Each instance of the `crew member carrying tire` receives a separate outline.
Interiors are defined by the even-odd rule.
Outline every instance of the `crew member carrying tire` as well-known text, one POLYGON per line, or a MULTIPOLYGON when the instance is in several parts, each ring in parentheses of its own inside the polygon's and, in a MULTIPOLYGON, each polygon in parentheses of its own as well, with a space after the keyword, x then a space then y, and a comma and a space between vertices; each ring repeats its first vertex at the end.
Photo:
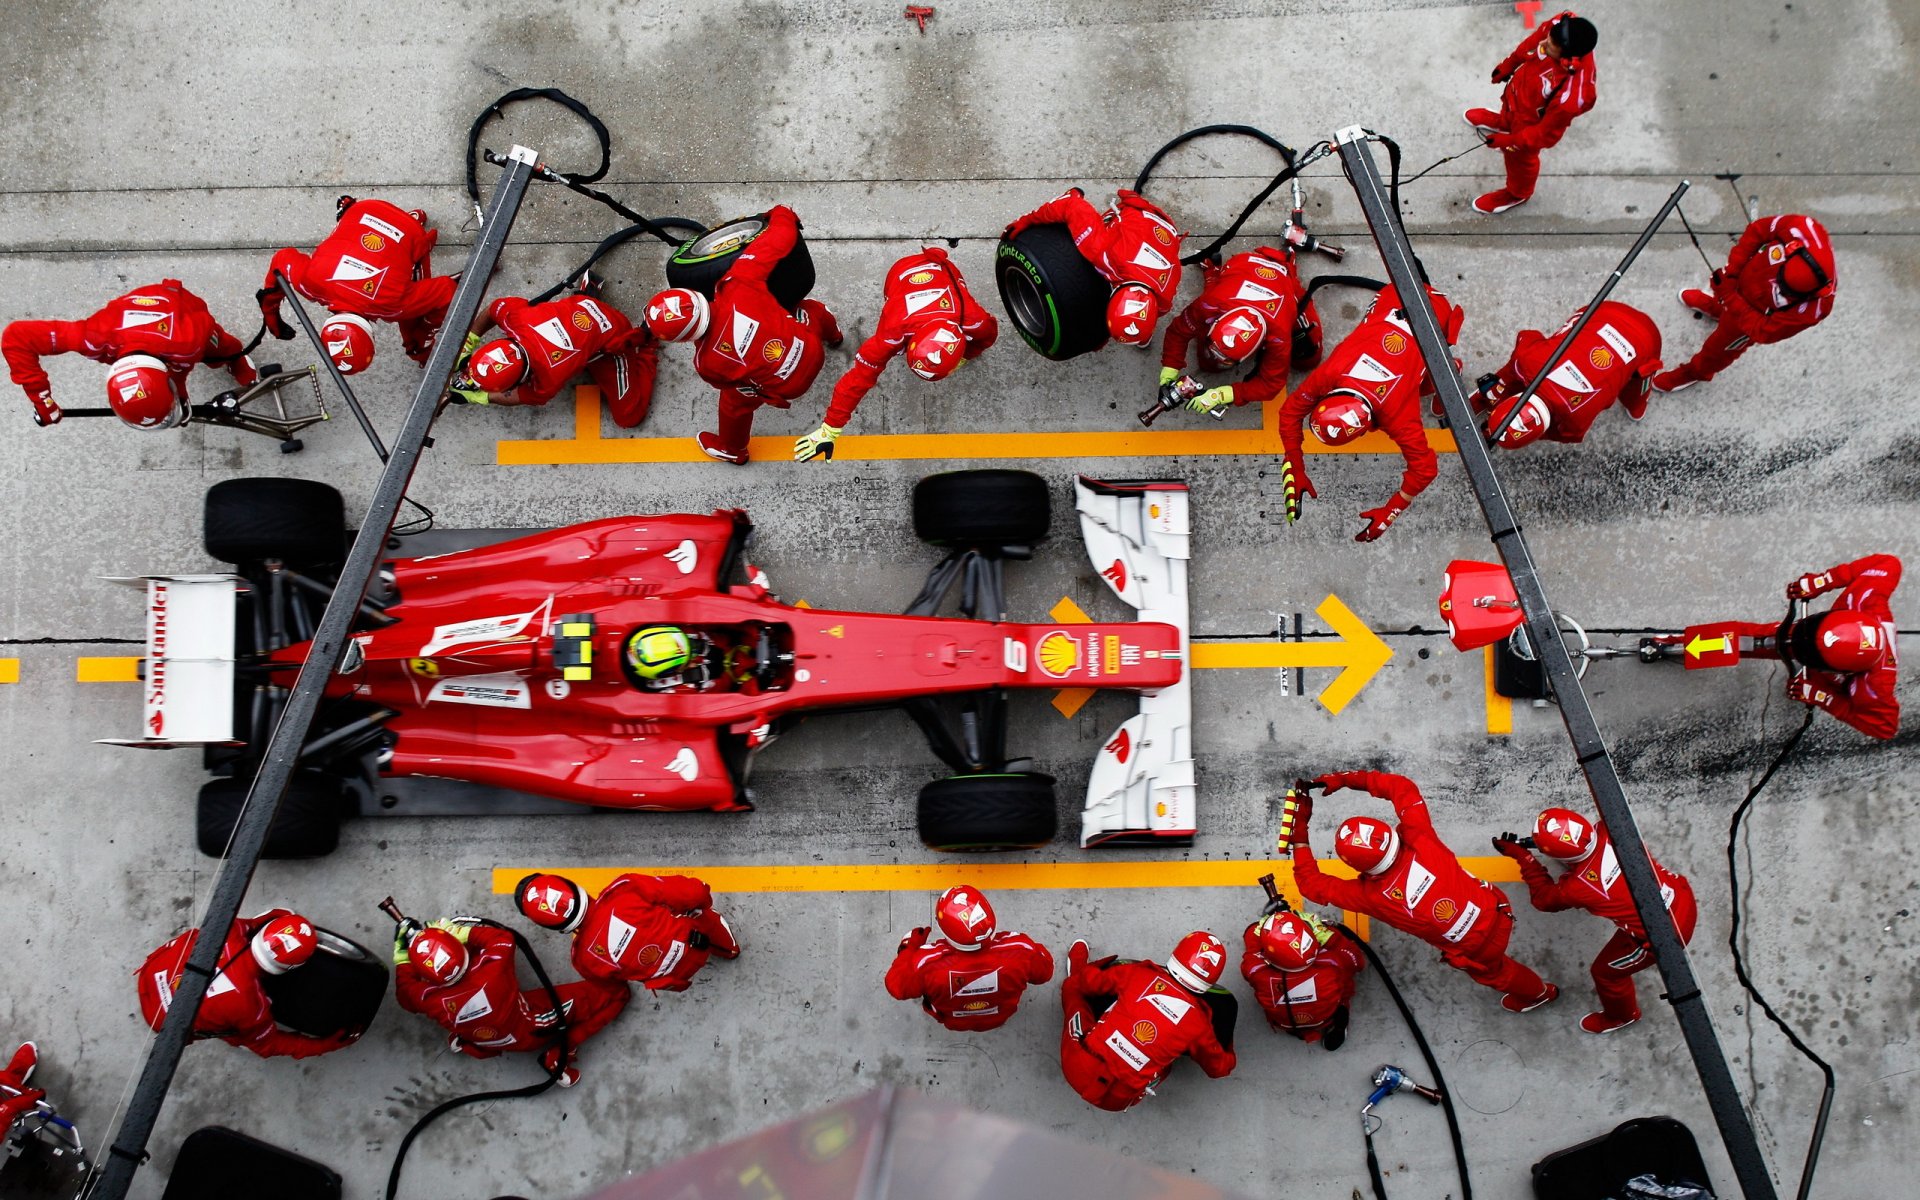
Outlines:
POLYGON ((582 371, 596 384, 617 427, 636 428, 647 417, 653 395, 657 363, 657 344, 644 325, 635 327, 622 312, 598 296, 597 281, 589 281, 586 289, 539 305, 517 297, 499 297, 476 320, 468 335, 465 370, 452 387, 470 403, 544 406, 582 371), (481 337, 496 326, 500 335, 483 343, 481 337))
MULTIPOLYGON (((281 1056, 306 1058, 338 1050, 357 1040, 360 1033, 344 1031, 332 1037, 318 1037, 277 1026, 262 976, 280 976, 308 962, 319 943, 313 926, 303 917, 288 910, 274 909, 257 916, 238 918, 225 937, 217 969, 194 1020, 193 1040, 217 1038, 266 1058, 281 1056)), ((161 1029, 200 932, 191 928, 155 949, 136 973, 137 994, 143 1018, 154 1031, 161 1029)))
POLYGON ((1223 992, 1212 993, 1226 970, 1227 949, 1213 934, 1198 930, 1183 937, 1164 966, 1145 961, 1119 961, 1114 955, 1090 963, 1088 943, 1076 940, 1068 950, 1068 968, 1061 991, 1064 1020, 1060 1049, 1062 1073, 1071 1087, 1087 1102, 1106 1111, 1122 1112, 1150 1096, 1182 1055, 1192 1057, 1210 1078, 1225 1078, 1237 1065, 1232 1045, 1232 997, 1223 992), (1216 1013, 1224 1013, 1224 1034, 1216 1025, 1216 1013))
POLYGON ((120 295, 91 316, 79 321, 21 320, 8 323, 0 334, 0 344, 12 381, 27 393, 37 426, 58 424, 63 412, 52 396, 49 378, 39 362, 44 355, 75 352, 111 366, 106 386, 108 404, 123 422, 138 429, 170 429, 185 422, 190 412, 185 379, 195 365, 223 366, 243 388, 259 378, 240 341, 214 321, 205 302, 173 278, 120 295))
POLYGON ((33 1111, 45 1095, 44 1090, 27 1086, 37 1063, 37 1045, 28 1040, 20 1045, 4 1068, 0 1068, 0 1144, 4 1144, 8 1132, 16 1121, 29 1112, 33 1111))
POLYGON ((1271 1028, 1332 1052, 1344 1045, 1357 977, 1366 967, 1363 951, 1350 935, 1309 913, 1282 911, 1265 914, 1244 930, 1241 973, 1252 988, 1271 1028))
POLYGON ((1134 191, 1119 188, 1114 203, 1104 212, 1095 209, 1077 187, 1006 225, 1005 238, 1011 240, 1035 225, 1064 224, 1078 252, 1111 286, 1105 309, 1105 326, 1111 339, 1141 348, 1149 346, 1158 320, 1171 309, 1181 280, 1180 244, 1183 234, 1164 211, 1134 191))
POLYGON ((543 1067, 551 1073, 559 1069, 563 1044, 569 1060, 554 1082, 571 1088, 580 1078, 576 1054, 581 1045, 617 1017, 629 1003, 632 990, 622 981, 582 980, 554 987, 563 1011, 557 1012, 545 986, 522 988, 518 977, 516 944, 510 931, 473 918, 456 917, 427 923, 404 922, 397 931, 393 955, 396 997, 402 1009, 431 1018, 449 1033, 449 1048, 479 1060, 507 1053, 540 1052, 543 1067), (565 1035, 559 1033, 564 1013, 565 1035))
POLYGON ((824 364, 824 349, 840 346, 844 336, 834 315, 819 299, 802 299, 790 313, 772 293, 767 282, 784 257, 797 246, 801 225, 793 209, 781 204, 768 212, 765 228, 740 252, 714 287, 712 300, 690 287, 673 287, 656 294, 647 305, 645 321, 654 335, 665 342, 692 342, 694 370, 720 393, 717 432, 700 432, 695 439, 702 452, 722 462, 745 465, 754 414, 764 404, 786 409, 810 388, 824 364))
POLYGON ((541 927, 573 934, 571 962, 583 979, 637 983, 649 990, 685 991, 711 955, 728 960, 739 958, 741 946, 725 918, 713 908, 712 890, 699 879, 683 876, 654 876, 630 873, 617 877, 590 901, 581 885, 559 874, 534 874, 523 878, 515 889, 516 904, 522 914, 541 927))
MULTIPOLYGON (((1438 460, 1421 419, 1420 397, 1433 393, 1433 385, 1394 287, 1382 287, 1360 323, 1282 404, 1279 418, 1288 519, 1297 519, 1302 499, 1318 495, 1304 467, 1302 424, 1307 423, 1318 440, 1329 445, 1345 445, 1377 427, 1395 441, 1407 462, 1399 490, 1382 505, 1358 514, 1369 523, 1354 539, 1365 543, 1379 538, 1438 475, 1438 460)), ((1457 342, 1465 314, 1429 285, 1428 295, 1450 346, 1457 342)))
POLYGON ((343 375, 365 372, 375 356, 372 321, 394 321, 399 329, 405 354, 417 364, 425 364, 458 284, 455 276, 433 276, 429 257, 438 237, 422 210, 404 210, 389 202, 341 196, 336 202, 337 226, 310 255, 288 246, 275 253, 257 298, 268 329, 279 340, 291 340, 296 332, 279 311, 284 296, 278 276, 284 273, 297 291, 333 314, 319 329, 326 353, 343 375))
POLYGON ((1498 214, 1524 203, 1532 196, 1538 176, 1540 151, 1557 145, 1574 119, 1595 105, 1597 72, 1592 55, 1598 39, 1596 26, 1568 10, 1527 33, 1517 48, 1492 71, 1491 83, 1505 84, 1500 111, 1469 107, 1463 115, 1489 145, 1502 152, 1505 161, 1506 187, 1476 197, 1471 207, 1484 214, 1498 214))
POLYGON ((1838 273, 1830 237, 1821 222, 1802 214, 1786 214, 1753 220, 1730 251, 1727 266, 1712 273, 1710 291, 1688 288, 1679 293, 1682 304, 1717 323, 1692 359, 1654 378, 1655 389, 1670 393, 1712 379, 1754 345, 1784 341, 1824 320, 1831 313, 1838 273))
POLYGON ((1355 881, 1338 879, 1321 872, 1307 840, 1313 800, 1305 788, 1297 789, 1297 807, 1282 813, 1280 849, 1292 848, 1296 886, 1307 900, 1376 918, 1437 948, 1446 964, 1463 971, 1477 983, 1501 992, 1504 1009, 1521 1014, 1554 1000, 1559 989, 1506 954, 1515 921, 1509 903, 1496 888, 1466 871, 1434 830, 1422 795, 1410 779, 1395 774, 1360 771, 1323 775, 1315 782, 1329 793, 1353 787, 1390 802, 1399 818, 1396 826, 1372 817, 1348 817, 1338 828, 1335 853, 1360 875, 1355 881))
POLYGON ((976 301, 944 249, 928 246, 893 263, 885 280, 883 306, 876 329, 855 354, 853 363, 836 384, 821 426, 795 442, 794 459, 799 462, 833 457, 835 443, 844 431, 859 403, 877 382, 889 359, 904 351, 910 371, 928 381, 941 381, 990 348, 998 337, 998 320, 976 301))
POLYGON ((887 992, 897 1000, 918 1000, 926 1013, 950 1031, 977 1032, 998 1028, 1013 1016, 1028 985, 1047 984, 1053 976, 1054 961, 1047 948, 1024 933, 997 930, 993 906, 978 889, 963 884, 944 891, 935 905, 935 929, 917 927, 903 937, 884 981, 887 992))
MULTIPOLYGON (((1645 931, 1621 871, 1612 841, 1603 823, 1567 809, 1557 807, 1544 809, 1537 818, 1532 836, 1533 846, 1563 867, 1558 879, 1552 878, 1516 836, 1506 832, 1493 839, 1494 850, 1516 862, 1535 909, 1547 912, 1581 909, 1613 922, 1617 928, 1589 966, 1602 1009, 1583 1016, 1577 1024, 1584 1032, 1599 1035, 1625 1028, 1641 1017, 1632 976, 1654 962, 1645 931)), ((1695 899, 1688 880, 1648 856, 1662 895, 1683 945, 1690 941, 1697 915, 1695 899)))
MULTIPOLYGON (((1542 439, 1564 443, 1583 442, 1594 420, 1617 400, 1633 420, 1639 421, 1647 411, 1650 381, 1661 366, 1662 337, 1651 317, 1628 305, 1607 299, 1547 375, 1520 415, 1512 421, 1497 444, 1515 449, 1542 439)), ((1551 335, 1524 329, 1517 336, 1510 359, 1495 374, 1481 378, 1480 387, 1469 398, 1476 412, 1492 412, 1486 430, 1489 436, 1519 400, 1527 385, 1586 309, 1581 308, 1551 335)))
POLYGON ((1247 362, 1255 364, 1249 377, 1238 383, 1210 388, 1188 402, 1189 409, 1204 414, 1228 404, 1239 406, 1268 402, 1285 389, 1290 369, 1310 369, 1320 362, 1322 333, 1318 312, 1297 279, 1293 248, 1262 247, 1232 256, 1223 266, 1204 264, 1204 289, 1169 325, 1163 340, 1159 384, 1164 388, 1188 368, 1190 344, 1200 338, 1199 365, 1205 371, 1225 371, 1247 362))

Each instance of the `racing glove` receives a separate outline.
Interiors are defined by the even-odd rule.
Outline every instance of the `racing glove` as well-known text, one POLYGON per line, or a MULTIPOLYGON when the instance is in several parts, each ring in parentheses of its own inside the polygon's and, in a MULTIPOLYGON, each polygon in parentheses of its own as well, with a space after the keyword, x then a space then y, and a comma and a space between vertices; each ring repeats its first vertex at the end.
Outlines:
POLYGON ((1786 595, 1791 600, 1807 599, 1818 596, 1832 589, 1834 581, 1830 572, 1820 574, 1804 574, 1786 587, 1786 595))
POLYGON ((1178 379, 1182 373, 1180 368, 1163 366, 1159 370, 1158 387, 1163 388, 1178 379))
POLYGON ((1317 498, 1317 492, 1303 467, 1294 456, 1288 455, 1283 462, 1283 480, 1287 521, 1291 524, 1299 519, 1302 499, 1306 497, 1317 498))
POLYGON ((1519 835, 1509 832, 1504 832, 1491 839, 1493 848, 1500 854, 1516 861, 1530 857, 1521 842, 1519 835))
POLYGON ((1194 412, 1211 415, 1220 409, 1233 403, 1234 393, 1232 386, 1224 385, 1203 392, 1188 402, 1187 407, 1194 412))
POLYGON ((1400 514, 1405 511, 1409 502, 1397 491, 1386 504, 1376 508, 1363 511, 1358 515, 1369 522, 1368 526, 1355 536, 1355 541, 1364 543, 1376 540, 1388 530, 1400 514))
POLYGON ((53 401, 49 387, 43 387, 26 393, 33 407, 33 418, 37 426, 46 427, 59 423, 63 415, 61 408, 53 401))
POLYGON ((1788 684, 1786 693, 1791 699, 1822 708, 1829 706, 1835 699, 1834 693, 1823 687, 1806 673, 1795 674, 1788 684))
POLYGON ((256 291, 256 298, 266 329, 278 340, 291 340, 295 335, 295 331, 281 313, 279 306, 284 294, 277 288, 264 288, 256 291))
POLYGON ((930 927, 916 927, 908 932, 898 943, 897 951, 903 951, 913 946, 920 945, 925 945, 930 935, 930 927))
POLYGON ((459 402, 484 406, 490 402, 490 395, 473 384, 466 372, 466 366, 472 355, 482 342, 478 333, 468 332, 463 339, 461 352, 456 361, 455 375, 450 388, 450 395, 459 402))
POLYGON ((450 934, 463 944, 467 943, 473 925, 477 923, 477 918, 466 917, 442 918, 431 922, 426 927, 444 931, 450 934))
POLYGON ((844 431, 844 427, 836 427, 823 423, 817 429, 797 439, 794 446, 793 458, 795 462, 807 462, 817 457, 832 461, 835 443, 844 431))
POLYGON ((396 933, 392 957, 393 965, 398 966, 404 965, 410 961, 408 947, 413 937, 426 928, 420 922, 410 919, 398 923, 396 933))
POLYGON ((1297 787, 1289 789, 1283 800, 1277 843, 1277 849, 1284 855, 1294 847, 1307 844, 1309 824, 1313 808, 1313 801, 1310 793, 1297 787))

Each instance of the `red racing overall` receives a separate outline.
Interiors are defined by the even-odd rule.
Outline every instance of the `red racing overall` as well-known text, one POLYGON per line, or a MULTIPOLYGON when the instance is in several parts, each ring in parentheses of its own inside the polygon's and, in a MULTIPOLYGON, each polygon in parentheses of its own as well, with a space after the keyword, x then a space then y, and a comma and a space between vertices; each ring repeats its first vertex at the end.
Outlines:
MULTIPOLYGON (((194 1039, 217 1038, 266 1058, 281 1056, 305 1059, 349 1046, 356 1038, 346 1035, 322 1039, 276 1026, 258 964, 250 948, 253 935, 268 922, 294 915, 288 910, 274 909, 257 916, 239 918, 231 928, 220 953, 218 970, 208 986, 194 1022, 194 1039)), ((137 991, 143 1019, 156 1032, 162 1027, 198 936, 198 929, 190 929, 152 951, 136 974, 137 991)))
POLYGON ((1158 315, 1170 312, 1178 290, 1182 271, 1179 250, 1182 234, 1165 212, 1134 191, 1119 188, 1114 205, 1103 213, 1089 204, 1080 188, 1075 188, 1016 220, 1005 231, 1010 238, 1037 224, 1065 224, 1078 250, 1113 287, 1134 283, 1145 285, 1154 295, 1158 315))
POLYGON ((1001 1026, 1014 1014, 1028 985, 1049 983, 1055 965, 1047 948, 1021 932, 997 932, 987 944, 974 950, 960 950, 925 928, 918 928, 906 937, 884 980, 887 992, 897 1000, 919 1000, 924 1010, 946 1028, 958 1031, 985 1031, 1001 1026))
POLYGON ((1591 54, 1576 58, 1558 58, 1549 52, 1549 31, 1555 20, 1575 15, 1569 10, 1529 31, 1514 51, 1497 67, 1493 78, 1505 81, 1500 113, 1487 126, 1496 130, 1489 143, 1502 151, 1505 162, 1507 194, 1519 202, 1531 198, 1538 178, 1540 151, 1557 145, 1574 119, 1592 108, 1596 101, 1597 70, 1591 54))
POLYGON ((1353 938, 1340 929, 1328 928, 1314 960, 1303 969, 1288 971, 1275 966, 1260 952, 1256 921, 1243 932, 1244 951, 1240 971, 1253 990, 1271 1028, 1311 1043, 1320 1041, 1339 1013, 1352 1000, 1357 977, 1365 968, 1365 956, 1353 938))
POLYGON ((885 283, 883 307, 874 333, 861 346, 849 368, 835 385, 823 424, 842 430, 892 357, 902 352, 916 335, 935 323, 948 322, 958 325, 965 343, 964 359, 972 361, 997 341, 998 320, 973 298, 957 268, 952 265, 944 248, 925 247, 920 251, 902 258, 890 266, 885 283))
MULTIPOLYGON (((1638 309, 1609 299, 1601 307, 1534 393, 1545 402, 1552 416, 1544 439, 1570 444, 1583 441, 1595 419, 1617 400, 1636 421, 1645 414, 1650 380, 1661 366, 1662 335, 1652 319, 1638 309)), ((1501 399, 1521 393, 1582 313, 1584 306, 1551 334, 1525 329, 1517 335, 1512 355, 1501 369, 1481 411, 1495 407, 1501 399)))
MULTIPOLYGON (((1303 303, 1305 292, 1296 275, 1292 249, 1264 247, 1234 255, 1222 267, 1204 266, 1206 281, 1203 291, 1169 325, 1163 340, 1161 366, 1183 370, 1188 366, 1190 342, 1206 338, 1214 323, 1229 309, 1245 306, 1259 309, 1266 317, 1266 338, 1255 352, 1257 365, 1251 377, 1233 385, 1234 406, 1269 401, 1285 390, 1290 368, 1311 369, 1320 359, 1321 330, 1318 312, 1310 300, 1303 303)), ((1231 365, 1220 362, 1203 339, 1200 355, 1202 369, 1221 370, 1231 365)))
POLYGON ((576 293, 536 305, 518 297, 496 298, 488 312, 494 324, 521 346, 527 357, 527 378, 514 390, 517 404, 545 405, 584 370, 599 388, 616 425, 628 429, 641 424, 650 408, 657 364, 656 343, 644 326, 634 326, 625 315, 601 298, 576 293))
POLYGON ((1687 383, 1708 381, 1738 358, 1752 345, 1783 341, 1827 318, 1833 307, 1833 287, 1804 300, 1782 291, 1778 285, 1785 246, 1798 240, 1831 282, 1838 281, 1831 240, 1821 222, 1799 213, 1760 218, 1750 224, 1730 252, 1726 268, 1713 274, 1712 302, 1708 312, 1718 323, 1691 360, 1657 378, 1656 385, 1667 390, 1687 383))
POLYGON ((684 991, 714 950, 724 954, 737 950, 732 936, 713 909, 710 887, 696 878, 681 876, 660 877, 631 873, 617 877, 593 899, 573 941, 572 963, 582 978, 637 983, 650 990, 684 991))
POLYGON ((431 275, 430 257, 438 231, 427 227, 425 214, 380 200, 358 200, 345 209, 334 229, 309 256, 292 247, 281 249, 272 260, 263 285, 262 310, 271 325, 281 327, 279 274, 285 273, 299 293, 333 312, 398 323, 407 356, 424 364, 457 285, 456 277, 431 275))
POLYGON ((1150 1093, 1183 1054, 1192 1057, 1210 1078, 1223 1078, 1236 1067, 1234 1050, 1219 1042, 1206 1001, 1181 986, 1160 966, 1145 962, 1118 962, 1110 958, 1071 971, 1061 985, 1065 1018, 1060 1048, 1062 1073, 1074 1091, 1091 1104, 1108 1111, 1125 1111, 1150 1093), (1096 1019, 1096 1002, 1105 1008, 1096 1019))
MULTIPOLYGON (((395 967, 396 997, 402 1009, 431 1018, 450 1034, 450 1046, 471 1057, 485 1060, 506 1053, 544 1051, 557 1042, 558 1021, 545 986, 522 989, 518 978, 515 943, 511 932, 481 924, 470 927, 466 943, 470 964, 466 973, 454 983, 437 984, 408 959, 395 967)), ((630 989, 623 983, 584 979, 555 987, 567 1020, 566 1045, 574 1050, 618 1016, 629 1002, 630 989)))

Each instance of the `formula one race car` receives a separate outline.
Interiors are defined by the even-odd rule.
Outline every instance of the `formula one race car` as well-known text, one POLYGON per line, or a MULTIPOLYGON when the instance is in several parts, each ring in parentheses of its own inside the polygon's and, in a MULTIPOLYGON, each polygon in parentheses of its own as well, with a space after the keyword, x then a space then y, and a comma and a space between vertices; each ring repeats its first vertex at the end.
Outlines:
MULTIPOLYGON (((269 837, 268 856, 303 857, 330 852, 346 813, 528 812, 527 794, 607 809, 747 811, 753 804, 747 781, 752 755, 814 711, 904 707, 953 774, 921 790, 918 817, 922 840, 941 850, 1029 849, 1049 842, 1057 826, 1052 779, 1006 751, 1008 689, 1123 688, 1142 693, 1141 710, 1104 743, 1089 783, 1080 844, 1189 844, 1196 826, 1187 655, 1187 493, 1183 482, 1076 483, 1083 539, 1102 578, 1141 618, 1132 624, 1014 624, 1003 620, 1003 566, 1048 534, 1051 509, 1046 481, 1024 471, 976 470, 929 476, 913 492, 916 533, 948 552, 903 616, 803 608, 781 602, 743 556, 753 527, 743 511, 613 518, 518 537, 490 531, 418 534, 412 546, 449 551, 386 562, 302 752, 302 765, 269 837), (648 658, 662 631, 681 654, 664 673, 648 658), (956 589, 960 618, 933 615, 956 589)), ((239 574, 139 577, 148 605, 144 737, 115 744, 155 747, 201 745, 216 776, 199 795, 200 848, 222 854, 317 617, 344 545, 342 500, 331 487, 298 479, 246 479, 219 483, 207 493, 206 548, 239 574)))

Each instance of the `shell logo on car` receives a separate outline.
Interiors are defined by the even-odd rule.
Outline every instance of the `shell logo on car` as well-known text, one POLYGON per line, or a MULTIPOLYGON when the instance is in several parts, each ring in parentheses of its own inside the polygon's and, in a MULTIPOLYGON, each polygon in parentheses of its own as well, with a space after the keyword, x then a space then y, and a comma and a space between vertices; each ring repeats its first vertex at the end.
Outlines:
POLYGON ((1042 670, 1051 677, 1063 679, 1081 666, 1081 648, 1078 639, 1063 630, 1054 630, 1043 636, 1037 644, 1035 656, 1042 670))

